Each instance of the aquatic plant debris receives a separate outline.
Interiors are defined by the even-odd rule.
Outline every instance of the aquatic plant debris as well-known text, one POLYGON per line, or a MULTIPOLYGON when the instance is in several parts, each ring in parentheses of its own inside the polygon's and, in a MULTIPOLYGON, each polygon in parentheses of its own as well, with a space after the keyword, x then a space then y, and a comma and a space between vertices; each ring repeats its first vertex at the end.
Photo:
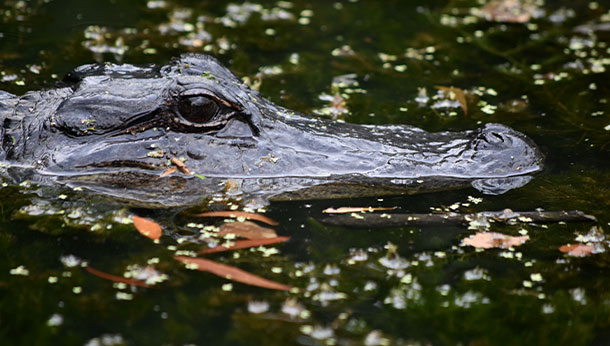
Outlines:
POLYGON ((89 266, 83 267, 90 273, 101 278, 114 282, 143 287, 151 287, 151 285, 147 284, 145 281, 127 278, 106 273, 93 268, 89 266))
POLYGON ((494 232, 480 232, 465 238, 462 241, 462 245, 467 245, 472 246, 479 249, 500 248, 507 248, 519 246, 525 243, 530 238, 527 235, 523 236, 512 236, 494 232))
POLYGON ((205 271, 226 279, 250 285, 259 287, 285 291, 291 290, 293 286, 290 286, 269 280, 247 272, 235 267, 215 262, 207 259, 182 256, 175 256, 175 259, 186 264, 188 268, 195 269, 201 271, 205 271))
POLYGON ((444 92, 449 99, 454 99, 458 101, 465 115, 469 114, 468 113, 468 109, 467 100, 464 91, 461 89, 453 87, 437 86, 435 86, 435 88, 444 92))
POLYGON ((134 227, 143 235, 153 240, 158 240, 162 234, 162 230, 161 226, 157 223, 151 220, 133 215, 133 221, 134 227))
POLYGON ((244 240, 232 242, 231 246, 219 245, 215 247, 202 250, 196 254, 208 254, 221 252, 242 249, 273 244, 283 242, 290 240, 290 237, 285 237, 284 236, 280 237, 259 239, 244 240))
POLYGON ((187 175, 191 175, 191 173, 184 162, 179 159, 175 157, 170 158, 170 162, 176 166, 178 170, 187 175))
POLYGON ((559 248, 560 251, 574 257, 585 257, 590 255, 594 252, 595 248, 593 245, 582 244, 580 243, 576 244, 564 245, 559 248))
POLYGON ((358 220, 346 215, 335 215, 322 218, 317 220, 324 224, 335 226, 346 226, 360 228, 378 228, 408 226, 416 225, 421 226, 458 225, 472 225, 473 220, 477 224, 484 224, 493 221, 505 223, 515 223, 519 222, 526 223, 532 222, 543 223, 566 222, 595 222, 597 218, 577 210, 567 211, 539 211, 515 212, 509 209, 505 209, 501 211, 484 211, 476 213, 464 214, 453 212, 445 212, 421 214, 408 214, 404 213, 384 214, 380 214, 364 213, 351 215, 358 215, 358 220))
POLYGON ((490 0, 480 10, 480 15, 488 21, 511 23, 527 23, 539 10, 534 1, 528 0, 490 0))
POLYGON ((208 212, 200 213, 192 215, 195 217, 215 217, 234 218, 238 218, 242 217, 245 219, 256 220, 268 224, 272 226, 277 226, 279 223, 272 219, 267 217, 260 214, 241 211, 212 211, 208 212))
POLYGON ((323 210, 322 213, 332 214, 353 213, 362 212, 385 211, 395 210, 397 208, 395 207, 340 207, 338 208, 328 208, 323 210))
POLYGON ((163 172, 162 173, 159 177, 160 178, 164 177, 173 173, 177 171, 177 167, 171 167, 169 168, 163 172))
POLYGON ((221 226, 219 231, 217 235, 222 237, 227 235, 232 234, 238 237, 249 239, 274 238, 277 237, 276 232, 272 229, 260 226, 255 223, 248 221, 244 221, 242 222, 226 222, 221 226))

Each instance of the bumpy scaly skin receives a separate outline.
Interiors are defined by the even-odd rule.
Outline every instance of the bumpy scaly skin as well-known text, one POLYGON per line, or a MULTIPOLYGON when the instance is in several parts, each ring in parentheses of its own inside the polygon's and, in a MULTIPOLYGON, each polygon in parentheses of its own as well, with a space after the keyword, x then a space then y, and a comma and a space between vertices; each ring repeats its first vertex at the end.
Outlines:
MULTIPOLYGON (((337 182, 344 182, 346 187, 365 186, 366 194, 374 194, 373 184, 386 186, 378 194, 444 188, 467 182, 486 192, 499 193, 527 183, 528 175, 541 169, 542 157, 535 145, 524 135, 503 125, 489 124, 475 131, 430 133, 410 126, 372 126, 348 124, 308 118, 277 106, 251 90, 216 60, 206 55, 186 54, 164 66, 87 65, 76 68, 54 89, 29 92, 20 97, 0 92, 0 118, 4 123, 0 158, 27 171, 40 181, 58 181, 86 185, 94 190, 118 196, 152 201, 167 205, 190 203, 198 196, 217 191, 212 186, 222 179, 236 179, 246 193, 267 197, 321 184, 337 187, 337 182), (189 170, 208 177, 207 182, 179 173, 167 178, 155 179, 167 166, 169 157, 183 157, 189 170)), ((342 190, 336 193, 300 194, 305 198, 348 196, 349 192, 342 190)))

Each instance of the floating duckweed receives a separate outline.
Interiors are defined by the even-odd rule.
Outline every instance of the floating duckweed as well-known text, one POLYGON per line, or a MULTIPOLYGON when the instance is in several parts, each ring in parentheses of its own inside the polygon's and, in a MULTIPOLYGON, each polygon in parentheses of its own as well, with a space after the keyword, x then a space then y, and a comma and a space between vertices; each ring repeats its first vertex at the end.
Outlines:
POLYGON ((340 268, 336 265, 332 264, 327 264, 324 269, 323 272, 325 275, 336 275, 340 273, 341 272, 340 268))
POLYGON ((118 300, 128 301, 133 300, 134 297, 133 294, 125 292, 116 292, 115 298, 118 300))
POLYGON ((528 235, 528 231, 525 229, 520 229, 518 232, 519 234, 524 235, 528 235))
POLYGON ((323 306, 327 306, 331 301, 342 300, 346 299, 348 297, 345 293, 334 290, 329 286, 325 284, 321 286, 321 291, 313 296, 312 299, 315 301, 319 301, 323 306))
POLYGON ((361 215, 357 213, 351 213, 350 216, 356 219, 364 219, 364 216, 361 215))
POLYGON ((392 55, 380 52, 379 54, 378 52, 378 56, 382 62, 396 61, 397 60, 397 56, 396 55, 392 55))
POLYGON ((292 53, 289 58, 289 62, 294 65, 298 65, 300 60, 300 55, 297 53, 292 53))
POLYGON ((365 291, 372 291, 376 290, 378 286, 376 282, 372 281, 367 281, 364 286, 363 289, 365 291))
POLYGON ((484 269, 477 267, 471 270, 465 271, 464 274, 464 280, 468 281, 483 280, 488 280, 490 279, 487 273, 484 269))
POLYGON ((248 304, 248 312, 255 314, 259 314, 267 312, 269 309, 269 303, 265 301, 249 301, 248 304))
POLYGON ((547 314, 551 314, 555 312, 555 308, 550 304, 544 304, 542 307, 542 313, 547 314))
POLYGON ((443 284, 443 285, 437 287, 436 290, 443 296, 448 296, 451 290, 451 286, 447 284, 443 284))
POLYGON ((26 266, 21 265, 17 267, 10 270, 10 274, 12 275, 21 276, 28 276, 29 274, 29 270, 24 267, 26 266))
POLYGON ((314 13, 313 11, 309 9, 305 9, 300 12, 300 15, 303 17, 313 17, 314 13))
MULTIPOLYGON (((326 340, 334 337, 334 331, 329 327, 316 326, 315 325, 309 334, 312 338, 319 340, 326 340)), ((335 343, 328 343, 328 342, 325 344, 329 345, 333 345, 335 343)))
POLYGON ((309 325, 302 325, 299 329, 302 333, 307 335, 311 334, 313 330, 313 326, 309 325))
POLYGON ((467 309, 471 307, 475 303, 485 304, 489 304, 489 298, 483 296, 480 292, 469 291, 461 295, 457 295, 454 300, 454 304, 457 306, 462 307, 467 309))
POLYGON ((199 268, 197 264, 193 263, 189 263, 185 264, 185 266, 186 269, 194 270, 198 270, 198 268, 199 268))
POLYGON ((331 53, 332 56, 338 57, 349 56, 353 56, 356 54, 352 48, 348 45, 343 45, 342 47, 333 49, 333 51, 331 53))
POLYGON ((268 257, 279 254, 280 253, 278 249, 276 248, 270 248, 260 247, 256 249, 260 252, 261 252, 263 257, 268 257))
POLYGON ((497 108, 498 107, 490 104, 485 104, 481 109, 481 111, 487 114, 494 114, 497 108))
POLYGON ((509 251, 504 251, 499 253, 499 256, 508 259, 514 259, 514 253, 509 251))
POLYGON ((48 319, 46 324, 50 327, 54 327, 62 325, 64 320, 62 315, 57 313, 55 313, 48 319))
POLYGON ((585 290, 582 288, 576 288, 569 291, 571 295, 573 300, 582 304, 583 305, 585 305, 587 302, 585 294, 585 290))
POLYGON ((281 309, 282 312, 292 318, 296 318, 296 317, 301 315, 305 311, 305 307, 294 298, 290 298, 285 301, 284 302, 281 309))
POLYGON ((73 255, 68 255, 60 257, 60 261, 61 261, 63 265, 69 268, 76 267, 80 265, 81 265, 82 261, 81 259, 73 255))

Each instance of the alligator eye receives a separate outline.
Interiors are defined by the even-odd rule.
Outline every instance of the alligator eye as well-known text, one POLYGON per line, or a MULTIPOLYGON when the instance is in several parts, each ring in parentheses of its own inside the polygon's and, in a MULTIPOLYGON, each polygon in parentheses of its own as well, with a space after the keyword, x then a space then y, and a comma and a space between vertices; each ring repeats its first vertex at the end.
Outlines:
POLYGON ((193 97, 183 98, 178 106, 179 113, 184 119, 193 123, 205 123, 211 120, 218 112, 220 108, 216 101, 204 96, 195 96, 193 97))

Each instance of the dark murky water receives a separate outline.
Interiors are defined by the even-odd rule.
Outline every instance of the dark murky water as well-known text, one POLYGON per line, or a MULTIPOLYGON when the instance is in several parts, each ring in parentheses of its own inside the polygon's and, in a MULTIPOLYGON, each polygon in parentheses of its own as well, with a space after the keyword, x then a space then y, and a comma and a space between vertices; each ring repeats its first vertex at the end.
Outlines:
MULTIPOLYGON (((215 221, 188 219, 190 211, 130 209, 126 205, 73 191, 52 199, 37 196, 37 186, 5 186, 0 201, 0 339, 3 345, 109 345, 194 344, 231 345, 550 344, 605 344, 610 337, 609 245, 603 232, 610 228, 610 116, 608 73, 610 62, 610 6, 607 2, 521 1, 520 11, 504 15, 479 1, 271 1, 240 3, 213 1, 5 1, 0 7, 0 89, 16 94, 51 86, 74 66, 93 62, 164 63, 183 52, 204 52, 216 56, 241 77, 247 78, 274 102, 295 110, 359 123, 416 125, 430 131, 469 129, 491 121, 506 124, 532 137, 546 155, 546 168, 527 185, 499 196, 486 196, 473 189, 412 196, 274 203, 266 207, 268 215, 281 223, 273 229, 280 235, 292 237, 288 243, 211 255, 205 257, 295 287, 290 293, 243 285, 186 268, 172 258, 177 254, 188 254, 203 247, 192 243, 192 236, 215 221), (323 226, 317 222, 325 208, 344 206, 397 207, 397 212, 512 210, 581 210, 598 218, 598 222, 537 224, 526 222, 509 225, 434 227, 407 227, 370 230, 323 226), (521 246, 480 250, 462 244, 461 240, 482 230, 530 238, 521 246), (110 282, 86 272, 81 261, 107 273, 136 275, 148 266, 160 274, 148 279, 162 281, 150 289, 110 282), (134 213, 154 219, 164 227, 165 235, 155 244, 135 231, 130 218, 134 213), (440 95, 435 86, 453 86, 465 92, 469 107, 466 115, 455 95, 440 95), (581 258, 560 252, 561 245, 580 244, 589 254, 581 258), (334 77, 353 73, 357 85, 332 84, 334 77)), ((216 201, 228 208, 246 203, 238 197, 216 201)), ((207 207, 210 196, 202 196, 202 209, 207 207)))

